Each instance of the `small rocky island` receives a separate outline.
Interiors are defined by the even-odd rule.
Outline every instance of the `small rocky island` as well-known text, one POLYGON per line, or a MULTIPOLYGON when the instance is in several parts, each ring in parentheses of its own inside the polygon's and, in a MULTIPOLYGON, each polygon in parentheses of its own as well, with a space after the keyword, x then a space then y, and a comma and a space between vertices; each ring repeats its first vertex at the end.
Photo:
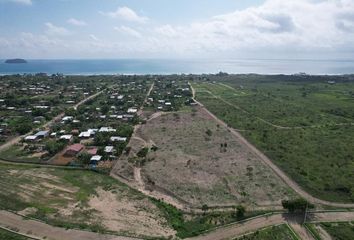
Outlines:
POLYGON ((24 59, 20 59, 16 58, 18 59, 8 59, 4 62, 6 63, 11 64, 21 64, 26 63, 28 62, 24 59))

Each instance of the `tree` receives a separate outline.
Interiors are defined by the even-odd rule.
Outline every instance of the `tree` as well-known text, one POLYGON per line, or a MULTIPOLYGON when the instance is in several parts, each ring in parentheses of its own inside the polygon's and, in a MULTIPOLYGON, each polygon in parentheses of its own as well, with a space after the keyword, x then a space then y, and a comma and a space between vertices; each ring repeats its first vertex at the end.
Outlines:
POLYGON ((305 199, 301 198, 298 199, 290 200, 283 200, 282 203, 283 208, 288 210, 291 214, 292 213, 296 211, 299 211, 304 212, 308 206, 308 208, 313 208, 314 206, 306 201, 305 199))
POLYGON ((205 215, 206 210, 207 212, 209 208, 207 204, 203 204, 202 206, 202 210, 204 213, 205 215))
POLYGON ((147 156, 149 149, 146 147, 142 148, 137 154, 137 156, 141 158, 145 158, 147 156))
POLYGON ((88 165, 90 163, 91 155, 86 152, 83 152, 78 155, 78 160, 81 164, 86 165, 88 165))
POLYGON ((243 218, 245 214, 246 210, 244 206, 240 205, 239 204, 236 208, 236 214, 237 218, 243 218))
POLYGON ((53 140, 48 141, 45 145, 45 150, 51 155, 53 155, 57 153, 62 150, 65 146, 65 143, 53 140))

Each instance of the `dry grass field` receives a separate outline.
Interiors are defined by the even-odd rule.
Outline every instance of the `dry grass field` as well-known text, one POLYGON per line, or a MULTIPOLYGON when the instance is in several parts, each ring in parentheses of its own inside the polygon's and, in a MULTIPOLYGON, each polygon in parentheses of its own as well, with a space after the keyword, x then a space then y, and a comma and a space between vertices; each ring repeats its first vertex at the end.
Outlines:
POLYGON ((0 164, 0 208, 15 211, 24 215, 40 219, 50 224, 70 228, 81 228, 94 231, 109 232, 131 236, 164 237, 174 235, 175 231, 170 228, 163 214, 156 205, 143 195, 110 177, 104 175, 89 171, 57 169, 51 168, 37 168, 25 166, 17 166, 0 164))
POLYGON ((210 206, 225 206, 242 204, 251 208, 272 208, 280 206, 281 200, 294 196, 291 190, 241 142, 225 128, 219 125, 201 108, 197 107, 192 111, 164 114, 148 121, 136 131, 136 137, 143 139, 147 143, 157 146, 157 151, 150 151, 147 157, 147 161, 142 168, 142 177, 145 181, 167 190, 182 199, 197 207, 206 204, 210 206))

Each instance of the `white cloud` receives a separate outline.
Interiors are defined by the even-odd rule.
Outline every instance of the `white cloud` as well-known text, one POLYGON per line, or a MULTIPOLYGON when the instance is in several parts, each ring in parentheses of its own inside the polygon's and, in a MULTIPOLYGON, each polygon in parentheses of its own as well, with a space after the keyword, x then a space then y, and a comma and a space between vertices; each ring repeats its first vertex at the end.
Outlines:
POLYGON ((71 18, 67 20, 68 23, 75 26, 87 26, 87 23, 85 21, 76 19, 75 18, 71 18))
POLYGON ((128 34, 129 35, 137 38, 141 38, 142 35, 136 30, 130 27, 125 26, 121 26, 119 27, 114 27, 115 30, 120 32, 124 34, 128 34))
POLYGON ((120 8, 114 12, 101 14, 118 19, 122 19, 131 23, 145 23, 144 27, 133 24, 123 23, 123 25, 113 28, 121 34, 118 39, 116 34, 110 34, 109 30, 105 35, 104 29, 113 29, 112 25, 97 32, 92 29, 92 35, 76 35, 77 38, 59 38, 71 34, 68 30, 50 23, 46 23, 47 28, 46 35, 34 36, 15 36, 11 38, 3 37, 0 41, 0 48, 7 52, 12 51, 25 53, 29 49, 34 52, 36 47, 40 50, 35 54, 46 53, 43 57, 67 54, 66 57, 120 57, 124 56, 145 57, 220 57, 275 57, 298 57, 303 53, 314 58, 318 56, 330 58, 335 55, 345 58, 354 56, 354 0, 268 0, 260 6, 230 12, 187 24, 177 25, 165 23, 160 25, 155 21, 149 21, 144 17, 138 16, 135 12, 120 8), (94 33, 104 37, 98 38, 94 33))
POLYGON ((48 22, 44 24, 47 28, 46 33, 49 35, 63 36, 70 35, 70 31, 63 27, 57 26, 49 22, 48 22))
POLYGON ((26 5, 32 5, 32 0, 1 0, 5 2, 8 1, 6 2, 10 2, 26 5))
POLYGON ((106 16, 113 18, 119 18, 123 20, 132 22, 141 23, 146 23, 148 20, 148 18, 143 16, 139 16, 135 11, 127 7, 119 7, 116 11, 112 12, 104 12, 100 11, 100 13, 106 16))

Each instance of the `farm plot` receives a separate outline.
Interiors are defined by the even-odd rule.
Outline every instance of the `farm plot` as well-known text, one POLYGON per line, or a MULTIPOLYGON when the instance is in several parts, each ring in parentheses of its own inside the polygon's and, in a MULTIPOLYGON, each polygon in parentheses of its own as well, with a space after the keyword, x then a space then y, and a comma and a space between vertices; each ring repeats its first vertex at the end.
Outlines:
POLYGON ((164 237, 174 235, 175 232, 169 226, 163 214, 156 205, 143 195, 121 183, 107 176, 88 171, 64 169, 32 168, 34 167, 17 166, 0 164, 0 208, 15 211, 26 216, 39 219, 53 225, 69 228, 79 228, 94 231, 114 233, 132 236, 164 237))
POLYGON ((281 200, 294 196, 287 186, 244 145, 225 128, 220 126, 201 109, 197 107, 190 112, 181 112, 165 114, 153 119, 137 130, 136 135, 155 146, 155 151, 150 151, 147 155, 147 160, 142 168, 142 175, 146 182, 162 188, 195 206, 200 206, 206 204, 210 206, 233 206, 241 203, 249 208, 273 208, 279 206, 281 200))

